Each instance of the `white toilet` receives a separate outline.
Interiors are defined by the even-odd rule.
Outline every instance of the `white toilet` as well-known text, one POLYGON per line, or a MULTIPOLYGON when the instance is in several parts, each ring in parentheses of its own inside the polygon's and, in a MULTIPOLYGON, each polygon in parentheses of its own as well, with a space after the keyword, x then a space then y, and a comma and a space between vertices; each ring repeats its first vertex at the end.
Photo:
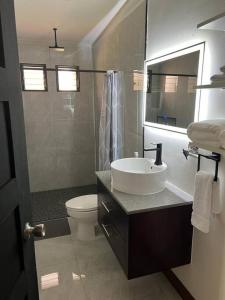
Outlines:
POLYGON ((95 239, 95 228, 97 224, 97 206, 98 208, 97 199, 97 194, 94 194, 90 195, 86 195, 78 197, 76 197, 70 200, 65 203, 68 215, 72 218, 69 220, 71 232, 73 234, 76 229, 77 238, 84 241, 91 240, 95 239))

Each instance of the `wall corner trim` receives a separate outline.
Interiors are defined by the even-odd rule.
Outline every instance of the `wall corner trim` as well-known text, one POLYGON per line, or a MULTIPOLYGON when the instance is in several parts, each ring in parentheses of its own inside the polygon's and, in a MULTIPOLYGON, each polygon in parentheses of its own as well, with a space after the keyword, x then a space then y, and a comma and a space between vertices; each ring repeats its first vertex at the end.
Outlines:
POLYGON ((127 0, 119 0, 118 2, 103 19, 86 35, 84 37, 80 42, 80 46, 91 45, 95 42, 102 33, 110 23, 112 20, 118 13, 125 4, 126 4, 127 0))

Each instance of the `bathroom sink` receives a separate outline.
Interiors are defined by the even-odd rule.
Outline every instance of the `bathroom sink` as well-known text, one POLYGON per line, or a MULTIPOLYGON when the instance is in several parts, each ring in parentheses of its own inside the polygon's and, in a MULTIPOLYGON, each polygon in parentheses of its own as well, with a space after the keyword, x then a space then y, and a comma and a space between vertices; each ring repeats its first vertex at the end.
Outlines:
POLYGON ((154 164, 155 160, 151 159, 143 158, 123 158, 125 159, 120 159, 113 162, 111 164, 112 184, 113 188, 119 191, 130 194, 143 195, 153 194, 164 190, 165 186, 167 165, 164 163, 158 166, 154 164))

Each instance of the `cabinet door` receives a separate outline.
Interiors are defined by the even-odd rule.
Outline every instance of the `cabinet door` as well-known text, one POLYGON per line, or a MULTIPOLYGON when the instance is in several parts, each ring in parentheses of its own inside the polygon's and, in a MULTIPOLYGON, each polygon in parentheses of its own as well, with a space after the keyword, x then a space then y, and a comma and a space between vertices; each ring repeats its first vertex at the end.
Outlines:
POLYGON ((192 233, 193 229, 191 223, 192 204, 184 205, 179 207, 175 207, 156 210, 151 212, 132 215, 130 221, 130 237, 129 248, 130 258, 129 263, 130 277, 132 278, 152 273, 159 272, 190 263, 191 259, 192 239, 192 233))

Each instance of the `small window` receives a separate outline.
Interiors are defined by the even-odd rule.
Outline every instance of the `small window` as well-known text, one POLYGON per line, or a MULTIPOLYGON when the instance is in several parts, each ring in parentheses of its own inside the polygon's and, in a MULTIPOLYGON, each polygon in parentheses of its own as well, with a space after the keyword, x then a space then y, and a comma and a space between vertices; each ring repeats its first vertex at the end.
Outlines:
POLYGON ((46 65, 40 64, 21 64, 21 71, 22 87, 23 91, 47 91, 47 76, 46 65))
POLYGON ((191 94, 196 93, 195 87, 197 84, 197 77, 188 77, 188 93, 191 94))
POLYGON ((173 93, 177 92, 178 78, 178 76, 166 76, 165 81, 165 92, 168 93, 173 93))
POLYGON ((62 66, 56 66, 57 86, 57 90, 60 91, 69 91, 78 92, 80 91, 79 74, 79 69, 78 67, 62 66))
POLYGON ((144 74, 140 71, 136 70, 134 71, 133 72, 133 91, 142 91, 144 87, 144 74))

